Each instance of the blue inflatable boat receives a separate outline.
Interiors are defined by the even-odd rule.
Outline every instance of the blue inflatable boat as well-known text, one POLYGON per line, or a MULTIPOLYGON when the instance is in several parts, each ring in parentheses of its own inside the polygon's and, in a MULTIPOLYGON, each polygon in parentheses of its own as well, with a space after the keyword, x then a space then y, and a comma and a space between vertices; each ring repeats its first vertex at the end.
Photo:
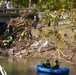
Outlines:
POLYGON ((37 64, 37 66, 36 67, 38 72, 43 72, 47 73, 60 75, 63 74, 69 74, 70 70, 70 69, 66 67, 64 68, 54 69, 52 65, 50 68, 46 68, 41 65, 43 64, 37 64))

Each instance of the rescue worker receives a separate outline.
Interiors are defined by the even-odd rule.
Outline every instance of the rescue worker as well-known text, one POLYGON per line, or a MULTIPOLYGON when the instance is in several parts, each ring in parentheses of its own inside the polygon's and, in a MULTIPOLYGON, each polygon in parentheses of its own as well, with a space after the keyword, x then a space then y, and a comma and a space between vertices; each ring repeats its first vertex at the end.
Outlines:
POLYGON ((58 69, 59 67, 59 63, 57 59, 54 63, 54 69, 58 69))
POLYGON ((43 63, 43 67, 50 68, 51 65, 49 60, 48 59, 43 63))
POLYGON ((9 40, 9 44, 11 45, 13 40, 12 36, 10 36, 8 40, 9 40))
POLYGON ((27 38, 30 39, 28 38, 32 39, 32 34, 30 29, 27 30, 28 35, 27 38))
POLYGON ((8 46, 9 42, 8 44, 9 41, 7 40, 3 40, 2 45, 3 48, 7 48, 9 45, 8 46))
POLYGON ((34 29, 37 29, 37 22, 35 21, 32 26, 33 26, 34 29))
POLYGON ((31 39, 32 39, 32 34, 30 29, 28 27, 25 32, 25 36, 28 40, 31 39))
POLYGON ((27 38, 28 39, 27 35, 28 37, 28 32, 26 30, 22 32, 21 35, 20 39, 18 40, 21 41, 23 39, 27 38))
POLYGON ((21 39, 24 39, 25 35, 25 31, 23 31, 21 35, 21 39))
POLYGON ((59 19, 57 15, 54 19, 54 30, 58 25, 59 19))
POLYGON ((0 47, 3 40, 0 38, 0 47))
POLYGON ((7 48, 9 48, 12 43, 13 39, 12 36, 8 37, 8 39, 4 40, 3 39, 2 46, 2 47, 7 48))
POLYGON ((56 16, 55 21, 55 23, 58 27, 59 17, 60 16, 56 16))

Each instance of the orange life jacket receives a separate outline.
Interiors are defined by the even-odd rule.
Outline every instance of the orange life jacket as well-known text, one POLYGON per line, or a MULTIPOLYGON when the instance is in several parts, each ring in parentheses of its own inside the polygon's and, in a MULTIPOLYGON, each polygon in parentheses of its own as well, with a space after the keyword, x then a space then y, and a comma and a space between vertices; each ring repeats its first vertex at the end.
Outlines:
POLYGON ((0 37, 0 43, 3 41, 0 37))

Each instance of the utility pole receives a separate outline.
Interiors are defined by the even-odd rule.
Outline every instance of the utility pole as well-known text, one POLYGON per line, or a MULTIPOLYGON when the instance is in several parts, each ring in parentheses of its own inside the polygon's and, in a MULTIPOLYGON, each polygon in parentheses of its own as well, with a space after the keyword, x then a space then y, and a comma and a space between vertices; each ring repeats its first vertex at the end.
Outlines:
POLYGON ((31 0, 29 0, 29 9, 31 6, 31 0))
POLYGON ((39 0, 39 2, 42 2, 42 0, 39 0))

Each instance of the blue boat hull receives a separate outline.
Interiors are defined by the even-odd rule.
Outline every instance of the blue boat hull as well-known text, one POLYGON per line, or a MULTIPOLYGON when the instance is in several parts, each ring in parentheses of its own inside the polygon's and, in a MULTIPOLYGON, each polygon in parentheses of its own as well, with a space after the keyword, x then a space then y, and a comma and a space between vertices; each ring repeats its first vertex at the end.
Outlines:
POLYGON ((63 74, 67 74, 65 73, 69 74, 70 71, 69 68, 65 67, 65 68, 53 69, 53 67, 47 68, 45 68, 41 65, 43 64, 37 64, 37 70, 38 72, 42 72, 54 74, 60 74, 58 75, 63 74))
POLYGON ((53 74, 41 72, 37 72, 37 74, 35 75, 70 75, 68 73, 62 74, 53 74))

